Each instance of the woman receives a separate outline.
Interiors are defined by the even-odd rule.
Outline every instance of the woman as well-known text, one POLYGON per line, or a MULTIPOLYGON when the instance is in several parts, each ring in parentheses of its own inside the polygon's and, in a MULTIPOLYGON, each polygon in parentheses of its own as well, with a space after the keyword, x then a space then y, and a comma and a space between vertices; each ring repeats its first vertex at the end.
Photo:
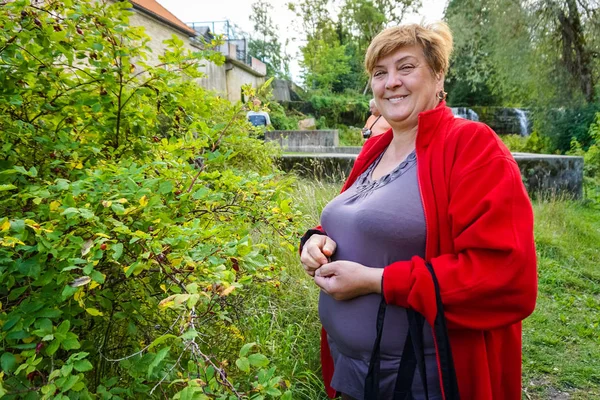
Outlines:
POLYGON ((516 163, 508 150, 489 127, 481 123, 455 118, 445 103, 444 80, 452 47, 452 36, 444 22, 428 26, 407 25, 386 29, 374 39, 367 50, 365 63, 377 107, 393 129, 366 142, 341 193, 323 209, 320 228, 309 230, 302 240, 301 261, 306 271, 320 288, 319 313, 324 328, 321 342, 323 373, 328 394, 342 393, 342 398, 392 399, 398 386, 407 384, 415 399, 486 399, 521 399, 521 321, 534 310, 537 288, 532 209, 516 163), (413 357, 409 338, 420 343, 419 370, 407 375, 397 371, 413 357), (414 324, 407 322, 407 316, 422 315, 426 321, 421 337, 412 333, 414 324), (379 381, 372 390, 374 374, 379 381))
POLYGON ((361 131, 364 139, 368 139, 372 137, 380 135, 392 128, 382 116, 377 107, 374 99, 370 99, 369 106, 371 114, 367 120, 364 126, 361 131))

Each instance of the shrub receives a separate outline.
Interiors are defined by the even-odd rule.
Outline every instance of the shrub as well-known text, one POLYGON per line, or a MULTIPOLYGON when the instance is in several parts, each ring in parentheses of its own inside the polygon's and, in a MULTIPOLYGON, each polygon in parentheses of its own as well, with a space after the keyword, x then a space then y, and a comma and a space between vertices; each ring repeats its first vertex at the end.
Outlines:
POLYGON ((596 114, 595 122, 590 125, 589 132, 589 136, 593 142, 586 150, 584 148, 577 140, 573 139, 571 143, 571 148, 568 154, 582 156, 584 159, 584 187, 587 198, 596 202, 600 201, 600 112, 596 114))
POLYGON ((585 149, 592 145, 594 139, 590 137, 590 126, 594 121, 596 113, 600 111, 600 103, 590 103, 585 105, 577 107, 561 109, 545 109, 534 112, 534 122, 537 130, 549 138, 552 148, 551 152, 558 151, 563 154, 570 150, 571 146, 571 141, 574 139, 585 149))
POLYGON ((513 152, 535 153, 540 154, 545 153, 549 153, 551 147, 549 138, 545 136, 540 135, 537 131, 533 131, 531 135, 527 136, 515 135, 501 135, 500 138, 509 149, 513 152))
POLYGON ((210 398, 282 396, 280 380, 257 344, 246 343, 235 316, 243 306, 238 296, 249 291, 276 291, 282 266, 265 245, 254 241, 257 232, 277 238, 278 246, 292 247, 293 214, 287 194, 289 183, 273 169, 270 149, 249 135, 242 109, 205 91, 195 84, 203 58, 220 64, 222 56, 207 50, 190 53, 176 36, 167 41, 170 49, 161 56, 161 66, 145 64, 148 38, 141 29, 128 26, 128 2, 92 2, 50 1, 34 7, 25 0, 5 3, 0 10, 1 23, 0 96, 0 209, 4 210, 0 225, 0 397, 61 399, 94 398, 210 398))

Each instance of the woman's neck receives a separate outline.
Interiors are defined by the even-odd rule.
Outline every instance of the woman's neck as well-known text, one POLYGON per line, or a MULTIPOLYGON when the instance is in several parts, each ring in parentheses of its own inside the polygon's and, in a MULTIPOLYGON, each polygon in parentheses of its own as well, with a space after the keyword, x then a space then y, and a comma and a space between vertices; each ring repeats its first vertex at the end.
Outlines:
POLYGON ((412 151, 415 147, 417 132, 417 125, 412 128, 400 130, 400 129, 393 128, 393 138, 388 148, 388 152, 391 151, 395 155, 399 157, 404 157, 412 151))

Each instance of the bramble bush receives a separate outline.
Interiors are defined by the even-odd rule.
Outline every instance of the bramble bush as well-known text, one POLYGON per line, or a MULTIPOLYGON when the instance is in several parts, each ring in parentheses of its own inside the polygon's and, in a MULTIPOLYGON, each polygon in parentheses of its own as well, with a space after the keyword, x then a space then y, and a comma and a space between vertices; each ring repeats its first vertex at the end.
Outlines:
POLYGON ((278 375, 257 343, 246 343, 236 316, 244 306, 238 299, 255 291, 277 291, 282 267, 266 246, 254 239, 259 235, 271 235, 280 247, 292 247, 296 212, 291 208, 288 193, 290 182, 274 169, 270 149, 253 137, 240 105, 234 106, 199 87, 194 80, 201 76, 198 66, 207 60, 220 64, 223 58, 207 44, 193 53, 185 49, 183 42, 174 36, 157 66, 147 64, 148 38, 141 28, 128 26, 129 2, 48 1, 38 6, 19 0, 0 7, 0 210, 0 398, 107 399, 167 397, 176 399, 291 398, 287 382, 278 375))

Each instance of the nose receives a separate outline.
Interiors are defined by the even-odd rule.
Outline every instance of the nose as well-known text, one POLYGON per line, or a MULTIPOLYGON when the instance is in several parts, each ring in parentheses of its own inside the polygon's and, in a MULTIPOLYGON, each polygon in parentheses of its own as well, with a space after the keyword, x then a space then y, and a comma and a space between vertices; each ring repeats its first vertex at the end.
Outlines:
POLYGON ((401 86, 402 84, 401 78, 400 76, 395 69, 390 72, 388 72, 388 78, 386 81, 385 87, 387 90, 391 90, 401 86))

